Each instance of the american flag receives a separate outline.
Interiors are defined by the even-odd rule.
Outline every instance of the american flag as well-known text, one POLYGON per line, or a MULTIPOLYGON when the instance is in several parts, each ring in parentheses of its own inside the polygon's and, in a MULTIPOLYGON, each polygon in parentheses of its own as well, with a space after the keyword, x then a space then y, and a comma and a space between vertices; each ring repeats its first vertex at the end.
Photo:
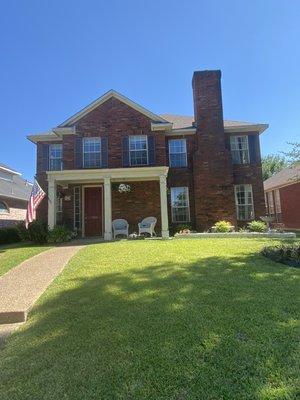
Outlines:
POLYGON ((36 179, 35 178, 31 194, 28 203, 26 217, 25 221, 25 225, 27 229, 28 229, 29 222, 30 223, 36 219, 36 210, 43 199, 46 195, 38 183, 36 179))

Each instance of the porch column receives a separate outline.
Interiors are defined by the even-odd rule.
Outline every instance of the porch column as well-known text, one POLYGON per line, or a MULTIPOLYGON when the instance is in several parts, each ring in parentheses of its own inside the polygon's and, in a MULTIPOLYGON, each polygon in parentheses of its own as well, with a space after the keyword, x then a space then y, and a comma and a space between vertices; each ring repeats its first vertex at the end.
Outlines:
POLYGON ((48 184, 48 225, 50 229, 53 229, 56 223, 56 189, 56 181, 53 179, 49 179, 48 184))
POLYGON ((110 177, 105 177, 104 180, 104 220, 105 224, 104 240, 111 240, 112 238, 112 209, 111 188, 111 182, 110 177))
POLYGON ((160 175, 160 193, 161 217, 162 237, 164 239, 168 239, 169 237, 168 213, 167 198, 167 191, 166 176, 164 175, 160 175))

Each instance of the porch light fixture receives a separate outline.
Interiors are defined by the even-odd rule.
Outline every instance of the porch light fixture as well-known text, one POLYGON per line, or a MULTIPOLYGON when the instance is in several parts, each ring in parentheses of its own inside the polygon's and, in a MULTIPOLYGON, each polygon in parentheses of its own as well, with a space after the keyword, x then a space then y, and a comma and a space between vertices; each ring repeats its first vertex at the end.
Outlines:
POLYGON ((119 194, 120 193, 129 193, 131 190, 131 186, 127 184, 120 184, 118 187, 119 194))

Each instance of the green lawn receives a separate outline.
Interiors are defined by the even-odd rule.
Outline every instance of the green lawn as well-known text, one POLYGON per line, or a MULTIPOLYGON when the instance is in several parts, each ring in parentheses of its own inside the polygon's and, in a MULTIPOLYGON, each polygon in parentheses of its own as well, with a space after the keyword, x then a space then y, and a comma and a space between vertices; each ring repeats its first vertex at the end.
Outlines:
POLYGON ((7 271, 16 266, 25 260, 31 257, 40 253, 41 252, 50 248, 49 246, 28 244, 18 243, 19 244, 5 245, 0 245, 0 276, 6 273, 7 271))
POLYGON ((85 400, 96 399, 211 400, 300 399, 299 342, 299 316, 300 270, 277 264, 257 255, 262 245, 273 242, 266 239, 191 239, 167 241, 123 241, 88 246, 77 254, 38 302, 29 319, 8 341, 0 356, 0 400, 71 399, 85 400))

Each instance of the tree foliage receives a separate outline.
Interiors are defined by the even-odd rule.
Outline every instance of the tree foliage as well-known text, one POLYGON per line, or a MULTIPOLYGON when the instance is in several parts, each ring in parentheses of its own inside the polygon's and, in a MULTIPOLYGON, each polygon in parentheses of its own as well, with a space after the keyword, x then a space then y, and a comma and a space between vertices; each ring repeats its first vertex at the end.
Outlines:
POLYGON ((272 154, 266 156, 262 158, 262 166, 263 180, 265 180, 269 178, 280 171, 287 166, 287 162, 285 158, 285 157, 278 155, 272 155, 272 154))
POLYGON ((287 152, 283 152, 284 156, 287 157, 288 162, 292 165, 300 162, 300 142, 287 143, 293 148, 291 150, 287 152))

